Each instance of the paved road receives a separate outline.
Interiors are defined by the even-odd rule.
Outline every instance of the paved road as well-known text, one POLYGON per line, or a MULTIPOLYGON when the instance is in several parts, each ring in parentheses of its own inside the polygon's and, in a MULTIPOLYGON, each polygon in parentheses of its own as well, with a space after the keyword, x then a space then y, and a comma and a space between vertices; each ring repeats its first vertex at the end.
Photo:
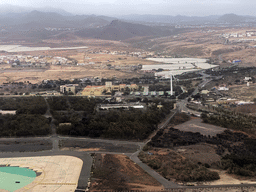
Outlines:
POLYGON ((45 114, 43 115, 47 118, 51 118, 50 129, 51 127, 51 133, 53 136, 57 136, 56 131, 56 127, 54 123, 54 119, 51 113, 50 112, 50 107, 46 97, 44 97, 47 107, 47 110, 45 114))
POLYGON ((197 115, 195 116, 200 116, 201 114, 201 112, 195 111, 186 107, 188 103, 187 99, 193 95, 197 95, 195 94, 199 93, 199 88, 203 88, 205 85, 211 81, 212 81, 211 76, 202 72, 199 74, 203 76, 202 77, 203 81, 197 86, 199 87, 196 87, 193 93, 189 96, 188 97, 188 98, 178 101, 177 102, 177 107, 179 111, 187 113, 197 115))
POLYGON ((153 136, 157 133, 159 129, 162 129, 166 127, 170 121, 174 116, 177 112, 176 110, 171 113, 169 117, 166 118, 164 122, 162 122, 162 123, 154 133, 150 136, 149 140, 144 143, 142 143, 141 148, 136 152, 132 154, 126 154, 130 159, 136 163, 145 171, 154 178, 160 183, 165 187, 163 188, 181 188, 183 187, 179 185, 166 179, 159 174, 151 168, 145 164, 141 162, 139 158, 138 159, 138 155, 142 150, 145 145, 150 142, 153 136))
POLYGON ((189 114, 193 114, 199 117, 201 114, 201 112, 192 110, 192 109, 187 108, 188 101, 185 99, 183 100, 177 101, 177 109, 182 112, 188 113, 189 114))
POLYGON ((52 147, 52 151, 57 152, 55 151, 59 151, 59 137, 58 136, 55 136, 51 137, 51 139, 53 144, 52 147))
MULTIPOLYGON (((127 153, 126 148, 127 150, 129 149, 133 150, 131 153, 143 147, 145 143, 141 142, 127 141, 114 140, 102 139, 82 138, 76 137, 64 137, 56 135, 57 136, 53 135, 54 136, 42 137, 32 137, 10 138, 0 138, 0 153, 2 148, 6 150, 4 152, 10 151, 8 152, 26 152, 33 151, 50 150, 59 151, 59 143, 63 141, 67 141, 68 144, 68 145, 63 147, 76 147, 75 145, 79 144, 84 145, 86 144, 85 148, 87 148, 91 146, 97 146, 98 148, 106 146, 109 146, 115 148, 120 152, 119 148, 120 149, 124 150, 120 153, 127 153), (68 146, 70 144, 72 145, 68 146)), ((116 150, 112 150, 113 153, 116 150)))

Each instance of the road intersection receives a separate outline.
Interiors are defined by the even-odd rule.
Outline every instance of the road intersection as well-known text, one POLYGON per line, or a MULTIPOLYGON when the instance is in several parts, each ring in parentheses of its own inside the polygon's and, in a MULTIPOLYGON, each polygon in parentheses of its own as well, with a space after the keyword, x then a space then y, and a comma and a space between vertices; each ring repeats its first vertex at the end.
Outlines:
MULTIPOLYGON (((220 185, 212 186, 202 186, 198 187, 192 186, 182 186, 167 180, 145 164, 140 161, 138 155, 143 148, 150 140, 150 139, 144 142, 112 140, 102 139, 96 139, 80 137, 63 137, 56 134, 56 128, 54 124, 54 120, 50 112, 49 104, 46 101, 48 109, 44 117, 51 118, 51 123, 52 135, 48 137, 22 138, 0 138, 0 158, 27 157, 50 156, 61 156, 59 155, 73 156, 81 159, 83 162, 82 170, 78 182, 77 191, 85 191, 88 186, 88 181, 90 181, 91 173, 91 168, 93 160, 91 156, 92 153, 117 154, 125 154, 132 160, 139 165, 139 166, 163 185, 165 189, 169 189, 192 188, 192 189, 205 188, 232 187, 245 187, 256 186, 254 185, 247 185, 243 184, 239 185, 232 185, 224 186, 220 185), (88 151, 79 151, 79 146, 80 144, 89 149, 88 151), (61 146, 63 142, 66 143, 68 150, 63 150, 63 146, 61 146), (73 142, 74 148, 68 145, 73 142), (96 145, 98 150, 94 150, 96 145)), ((169 122, 176 112, 183 111, 196 114, 196 112, 191 110, 186 107, 187 103, 187 99, 185 99, 177 102, 177 107, 163 123, 157 128, 161 129, 168 125, 169 122)), ((203 82, 198 86, 202 88, 210 81, 209 76, 203 73, 203 82)), ((193 94, 198 93, 198 87, 197 87, 193 94)), ((154 135, 154 134, 151 135, 151 139, 154 135)))

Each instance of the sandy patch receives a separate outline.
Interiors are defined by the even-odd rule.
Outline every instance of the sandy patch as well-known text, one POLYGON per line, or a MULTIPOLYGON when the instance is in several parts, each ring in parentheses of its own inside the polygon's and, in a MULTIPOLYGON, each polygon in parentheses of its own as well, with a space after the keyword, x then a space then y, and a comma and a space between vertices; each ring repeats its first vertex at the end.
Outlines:
POLYGON ((65 147, 60 150, 62 151, 70 151, 68 150, 75 151, 81 151, 79 152, 86 151, 99 151, 103 149, 97 148, 84 148, 74 147, 76 148, 72 147, 65 147))

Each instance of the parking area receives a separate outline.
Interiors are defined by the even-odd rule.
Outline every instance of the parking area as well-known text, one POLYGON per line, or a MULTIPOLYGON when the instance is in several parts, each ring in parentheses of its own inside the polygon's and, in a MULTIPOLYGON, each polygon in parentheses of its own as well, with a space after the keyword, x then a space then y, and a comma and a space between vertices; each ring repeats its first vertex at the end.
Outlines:
POLYGON ((202 120, 199 118, 193 118, 195 119, 191 119, 191 120, 184 123, 176 126, 173 128, 178 129, 181 131, 184 131, 189 132, 187 131, 194 132, 198 132, 202 134, 203 135, 208 136, 208 135, 212 136, 216 136, 216 134, 222 133, 222 132, 227 129, 221 127, 212 125, 210 124, 202 123, 202 120))

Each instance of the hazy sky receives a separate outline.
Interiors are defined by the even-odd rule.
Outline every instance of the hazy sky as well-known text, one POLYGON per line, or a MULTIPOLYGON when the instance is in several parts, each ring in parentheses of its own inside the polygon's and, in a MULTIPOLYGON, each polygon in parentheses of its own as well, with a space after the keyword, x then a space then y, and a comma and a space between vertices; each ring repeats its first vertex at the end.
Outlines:
POLYGON ((7 4, 23 6, 38 7, 43 7, 47 6, 49 7, 60 8, 72 13, 79 14, 115 15, 140 14, 150 14, 173 15, 179 15, 198 16, 215 15, 219 15, 229 13, 234 13, 240 15, 256 15, 255 9, 256 7, 256 0, 68 0, 70 1, 64 0, 0 0, 0 4, 7 4))

